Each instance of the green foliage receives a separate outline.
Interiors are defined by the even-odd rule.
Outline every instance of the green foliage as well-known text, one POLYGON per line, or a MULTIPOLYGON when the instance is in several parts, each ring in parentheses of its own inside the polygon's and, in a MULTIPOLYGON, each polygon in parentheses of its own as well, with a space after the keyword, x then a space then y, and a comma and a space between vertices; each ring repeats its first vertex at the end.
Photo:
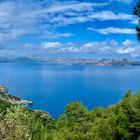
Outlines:
POLYGON ((24 110, 24 108, 20 107, 14 107, 10 109, 7 112, 5 116, 4 115, 0 122, 1 134, 1 139, 12 140, 23 140, 30 139, 30 133, 29 131, 25 120, 27 120, 29 116, 28 115, 24 110))
POLYGON ((138 0, 137 4, 134 8, 134 13, 133 11, 134 15, 136 15, 138 19, 138 22, 139 20, 137 27, 136 25, 137 37, 139 41, 140 39, 140 0, 138 0))
POLYGON ((87 119, 86 121, 88 112, 87 109, 79 102, 76 101, 68 105, 66 109, 64 114, 59 118, 56 124, 56 135, 58 138, 56 139, 63 139, 61 138, 68 139, 77 140, 81 139, 85 140, 87 139, 87 135, 85 134, 89 131, 87 131, 90 124, 86 123, 88 122, 87 119))
MULTIPOLYGON (((46 112, 27 110, 29 109, 19 106, 10 106, 9 108, 9 103, 3 102, 4 101, 0 102, 3 105, 1 106, 5 106, 5 110, 1 110, 5 112, 7 106, 7 110, 5 114, 5 115, 1 115, 0 120, 0 140, 39 140, 49 140, 51 137, 51 132, 54 128, 54 121, 51 116, 47 113, 46 112), (4 103, 6 104, 3 104, 4 103)), ((2 112, 0 113, 2 114, 2 112)))
POLYGON ((7 111, 7 109, 12 107, 13 105, 11 103, 1 100, 0 101, 0 116, 4 115, 7 111))
POLYGON ((32 140, 46 140, 50 139, 52 134, 51 134, 54 128, 54 124, 55 122, 49 114, 45 112, 37 111, 30 111, 32 110, 28 111, 29 116, 31 116, 27 119, 28 125, 28 127, 31 132, 32 136, 32 140))
POLYGON ((117 116, 118 124, 116 128, 117 128, 118 132, 121 135, 119 136, 124 138, 122 139, 127 139, 134 140, 138 139, 138 138, 140 135, 140 91, 139 93, 133 96, 131 95, 126 97, 118 104, 117 104, 116 108, 117 112, 117 116))
POLYGON ((97 107, 92 110, 88 111, 86 107, 83 106, 81 102, 75 101, 67 106, 65 112, 55 121, 47 112, 30 110, 24 107, 18 106, 14 106, 4 101, 0 101, 0 139, 5 140, 140 140, 140 92, 134 95, 133 96, 130 90, 129 90, 122 100, 115 105, 104 108, 97 107))
POLYGON ((136 94, 137 95, 132 95, 131 91, 129 90, 127 94, 125 96, 123 100, 122 100, 117 104, 113 106, 111 106, 107 108, 96 108, 91 111, 87 111, 87 110, 82 104, 78 102, 74 102, 68 105, 66 109, 64 114, 57 120, 55 134, 58 140, 60 139, 69 140, 99 140, 119 140, 117 139, 124 140, 138 140, 140 137, 140 93, 136 94))

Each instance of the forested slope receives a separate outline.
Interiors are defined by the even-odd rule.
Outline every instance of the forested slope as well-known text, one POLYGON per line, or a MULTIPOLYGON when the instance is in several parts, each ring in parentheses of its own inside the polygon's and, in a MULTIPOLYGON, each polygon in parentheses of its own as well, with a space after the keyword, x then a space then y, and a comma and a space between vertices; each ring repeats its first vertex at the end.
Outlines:
POLYGON ((5 101, 0 100, 0 140, 140 140, 140 92, 132 96, 131 91, 129 91, 122 100, 115 105, 110 106, 106 108, 97 107, 90 111, 79 102, 75 101, 67 106, 64 113, 55 121, 47 112, 30 110, 25 107, 17 105, 13 105, 5 101))

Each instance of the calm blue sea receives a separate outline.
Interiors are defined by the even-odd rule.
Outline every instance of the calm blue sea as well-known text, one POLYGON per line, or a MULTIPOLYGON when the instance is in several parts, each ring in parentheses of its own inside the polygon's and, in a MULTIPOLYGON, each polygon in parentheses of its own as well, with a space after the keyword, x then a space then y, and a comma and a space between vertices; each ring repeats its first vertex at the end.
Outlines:
POLYGON ((82 101, 84 105, 90 109, 95 108, 93 107, 100 106, 105 107, 113 104, 119 101, 130 88, 135 94, 140 88, 140 67, 99 67, 91 65, 78 65, 56 64, 48 64, 30 63, 32 64, 24 63, 0 63, 0 84, 6 84, 9 88, 9 92, 13 94, 29 100, 33 100, 33 105, 29 108, 36 109, 40 109, 49 112, 55 118, 62 114, 67 104, 75 100, 82 101))

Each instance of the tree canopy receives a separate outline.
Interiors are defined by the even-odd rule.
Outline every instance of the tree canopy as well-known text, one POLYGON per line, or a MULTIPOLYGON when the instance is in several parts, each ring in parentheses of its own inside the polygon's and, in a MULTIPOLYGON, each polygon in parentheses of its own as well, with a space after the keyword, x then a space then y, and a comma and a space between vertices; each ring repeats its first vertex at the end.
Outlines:
POLYGON ((67 106, 64 112, 58 119, 54 119, 46 112, 34 110, 30 110, 25 107, 10 104, 10 103, 0 100, 0 139, 5 140, 140 140, 140 92, 133 95, 130 90, 121 101, 114 105, 108 106, 107 108, 97 107, 89 111, 81 102, 75 101, 67 105, 67 106))
POLYGON ((134 9, 134 16, 135 14, 138 18, 138 25, 136 26, 137 36, 138 40, 140 40, 140 0, 138 0, 138 2, 135 8, 134 9))

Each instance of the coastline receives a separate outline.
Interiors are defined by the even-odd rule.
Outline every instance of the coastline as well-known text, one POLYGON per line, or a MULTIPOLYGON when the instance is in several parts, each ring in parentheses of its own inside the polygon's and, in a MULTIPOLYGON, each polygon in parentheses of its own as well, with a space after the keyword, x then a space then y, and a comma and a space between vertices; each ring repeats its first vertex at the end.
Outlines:
POLYGON ((100 59, 88 58, 90 59, 84 58, 33 58, 20 57, 18 58, 0 58, 0 63, 49 63, 66 64, 82 64, 87 65, 104 66, 122 66, 120 67, 127 66, 140 66, 140 61, 138 61, 131 59, 119 58, 121 59, 109 58, 111 59, 104 58, 106 59, 102 58, 100 59))
POLYGON ((8 93, 8 88, 6 86, 2 85, 0 85, 0 99, 4 101, 6 101, 12 104, 19 105, 31 105, 34 103, 31 101, 29 101, 21 98, 17 96, 15 96, 11 94, 8 93))

